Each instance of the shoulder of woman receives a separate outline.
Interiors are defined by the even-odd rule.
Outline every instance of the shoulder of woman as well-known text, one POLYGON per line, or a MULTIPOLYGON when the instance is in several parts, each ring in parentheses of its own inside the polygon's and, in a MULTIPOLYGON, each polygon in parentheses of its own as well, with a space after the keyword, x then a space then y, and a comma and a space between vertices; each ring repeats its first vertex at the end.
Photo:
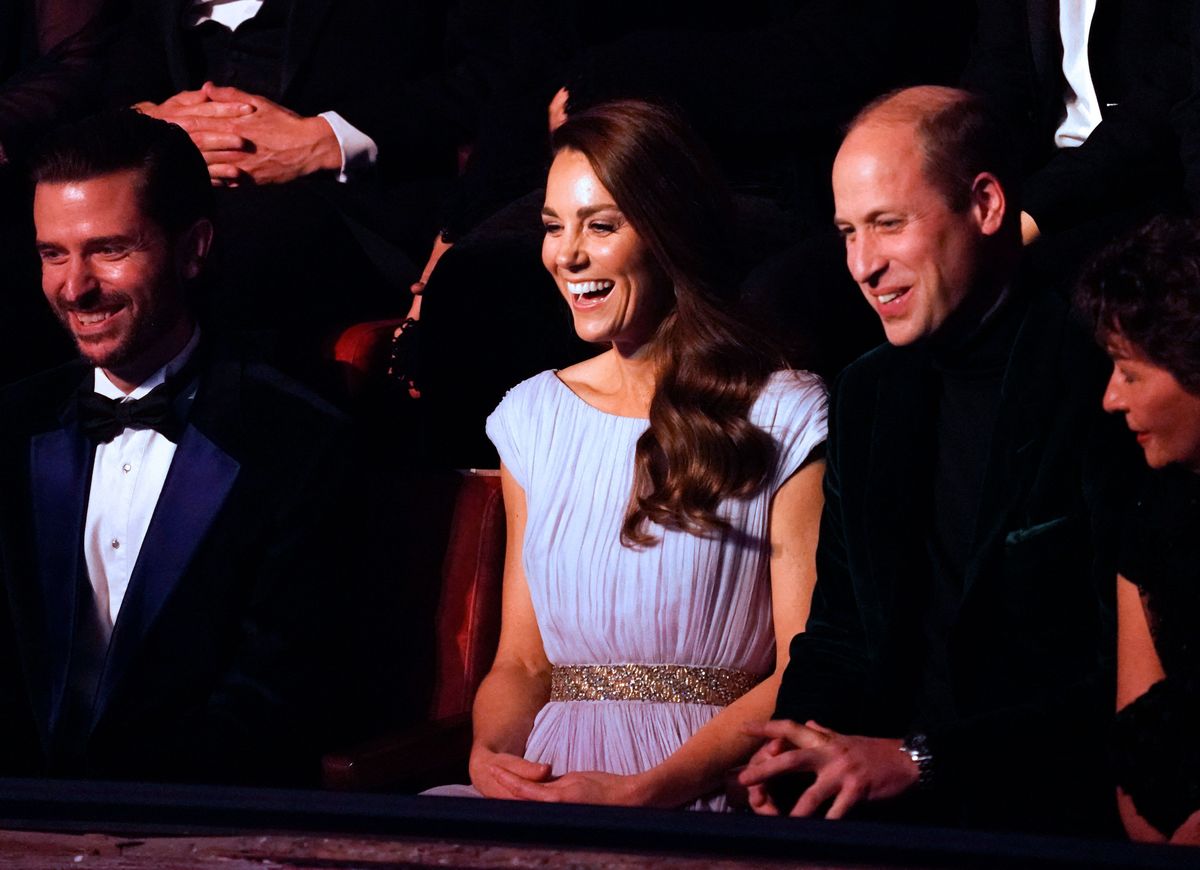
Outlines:
POLYGON ((554 370, 545 370, 515 385, 508 390, 497 406, 496 411, 506 411, 526 406, 530 403, 541 401, 546 392, 555 388, 555 381, 559 378, 554 370))
POLYGON ((797 409, 819 408, 823 414, 828 398, 828 390, 823 380, 816 374, 803 370, 784 369, 773 372, 764 385, 755 403, 756 411, 768 413, 797 409))
POLYGON ((828 395, 824 383, 817 375, 801 370, 779 370, 772 373, 758 395, 749 413, 750 422, 778 439, 789 440, 793 434, 815 427, 814 433, 818 431, 823 439, 826 426, 828 395))
POLYGON ((510 388, 487 419, 486 427, 490 436, 497 425, 514 430, 523 430, 540 409, 544 409, 556 399, 555 392, 562 388, 553 370, 547 370, 525 380, 510 388))
POLYGON ((605 352, 566 367, 553 373, 561 381, 574 389, 597 389, 596 380, 610 367, 609 354, 605 352))

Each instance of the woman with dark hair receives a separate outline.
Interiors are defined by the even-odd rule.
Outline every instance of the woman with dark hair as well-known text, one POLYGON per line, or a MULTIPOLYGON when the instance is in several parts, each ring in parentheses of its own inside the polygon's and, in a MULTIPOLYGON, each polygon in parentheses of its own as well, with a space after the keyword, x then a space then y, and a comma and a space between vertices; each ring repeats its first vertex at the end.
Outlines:
POLYGON ((1119 808, 1128 833, 1136 839, 1200 844, 1200 618, 1200 222, 1158 218, 1127 239, 1107 248, 1084 272, 1077 295, 1078 306, 1090 317, 1115 366, 1103 400, 1106 410, 1123 415, 1151 467, 1125 525, 1117 581, 1118 631, 1117 707, 1115 749, 1119 808))
POLYGON ((501 456, 508 536, 500 650, 476 697, 470 772, 475 791, 488 797, 721 809, 725 772, 749 756, 756 740, 741 733, 742 722, 769 717, 791 637, 803 628, 815 575, 814 556, 821 503, 819 446, 825 437, 825 390, 815 375, 790 371, 734 313, 728 194, 694 134, 672 112, 641 102, 622 100, 574 115, 556 131, 545 202, 543 259, 571 312, 578 336, 609 348, 600 355, 560 371, 546 371, 513 388, 488 420, 487 429, 501 456))

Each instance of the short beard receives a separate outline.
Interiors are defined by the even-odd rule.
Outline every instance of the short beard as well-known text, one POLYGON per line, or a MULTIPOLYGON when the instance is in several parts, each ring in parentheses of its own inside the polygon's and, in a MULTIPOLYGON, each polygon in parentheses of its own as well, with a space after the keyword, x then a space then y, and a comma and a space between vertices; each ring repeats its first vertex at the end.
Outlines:
MULTIPOLYGON (((70 324, 72 310, 56 310, 57 315, 70 335, 81 358, 91 366, 119 373, 138 364, 142 358, 153 351, 166 334, 174 330, 179 321, 187 318, 186 309, 174 311, 155 311, 134 320, 129 330, 118 343, 104 350, 92 346, 92 342, 76 335, 70 324), (164 322, 170 325, 160 328, 164 322)), ((123 296, 114 296, 104 300, 107 304, 121 303, 126 311, 130 310, 130 300, 123 296)), ((96 344, 102 346, 112 340, 102 337, 96 344)))

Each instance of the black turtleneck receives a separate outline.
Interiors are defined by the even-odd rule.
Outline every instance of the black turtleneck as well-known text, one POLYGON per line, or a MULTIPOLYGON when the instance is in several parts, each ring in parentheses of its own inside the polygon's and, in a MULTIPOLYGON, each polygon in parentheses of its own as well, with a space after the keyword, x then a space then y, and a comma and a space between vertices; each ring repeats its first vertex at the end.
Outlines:
POLYGON ((990 447, 999 412, 1003 377, 1026 306, 1010 296, 970 331, 942 340, 929 349, 935 406, 932 514, 926 546, 929 558, 930 578, 923 614, 926 658, 918 727, 956 717, 950 686, 947 640, 961 602, 990 447))

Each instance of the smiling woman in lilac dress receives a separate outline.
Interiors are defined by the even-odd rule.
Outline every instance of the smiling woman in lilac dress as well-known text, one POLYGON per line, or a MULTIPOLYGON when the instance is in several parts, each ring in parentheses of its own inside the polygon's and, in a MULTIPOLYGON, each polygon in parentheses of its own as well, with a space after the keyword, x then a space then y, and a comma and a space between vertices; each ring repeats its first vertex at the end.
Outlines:
POLYGON ((447 787, 433 792, 517 799, 720 809, 727 770, 747 758, 756 741, 740 732, 742 723, 770 716, 790 637, 803 629, 814 579, 826 409, 825 388, 814 375, 789 370, 735 314, 729 198, 702 146, 678 116, 649 104, 622 100, 571 117, 556 133, 545 201, 543 258, 582 338, 608 347, 602 354, 565 370, 544 372, 511 389, 486 425, 500 455, 508 528, 501 638, 497 657, 476 698, 470 787, 447 787))

